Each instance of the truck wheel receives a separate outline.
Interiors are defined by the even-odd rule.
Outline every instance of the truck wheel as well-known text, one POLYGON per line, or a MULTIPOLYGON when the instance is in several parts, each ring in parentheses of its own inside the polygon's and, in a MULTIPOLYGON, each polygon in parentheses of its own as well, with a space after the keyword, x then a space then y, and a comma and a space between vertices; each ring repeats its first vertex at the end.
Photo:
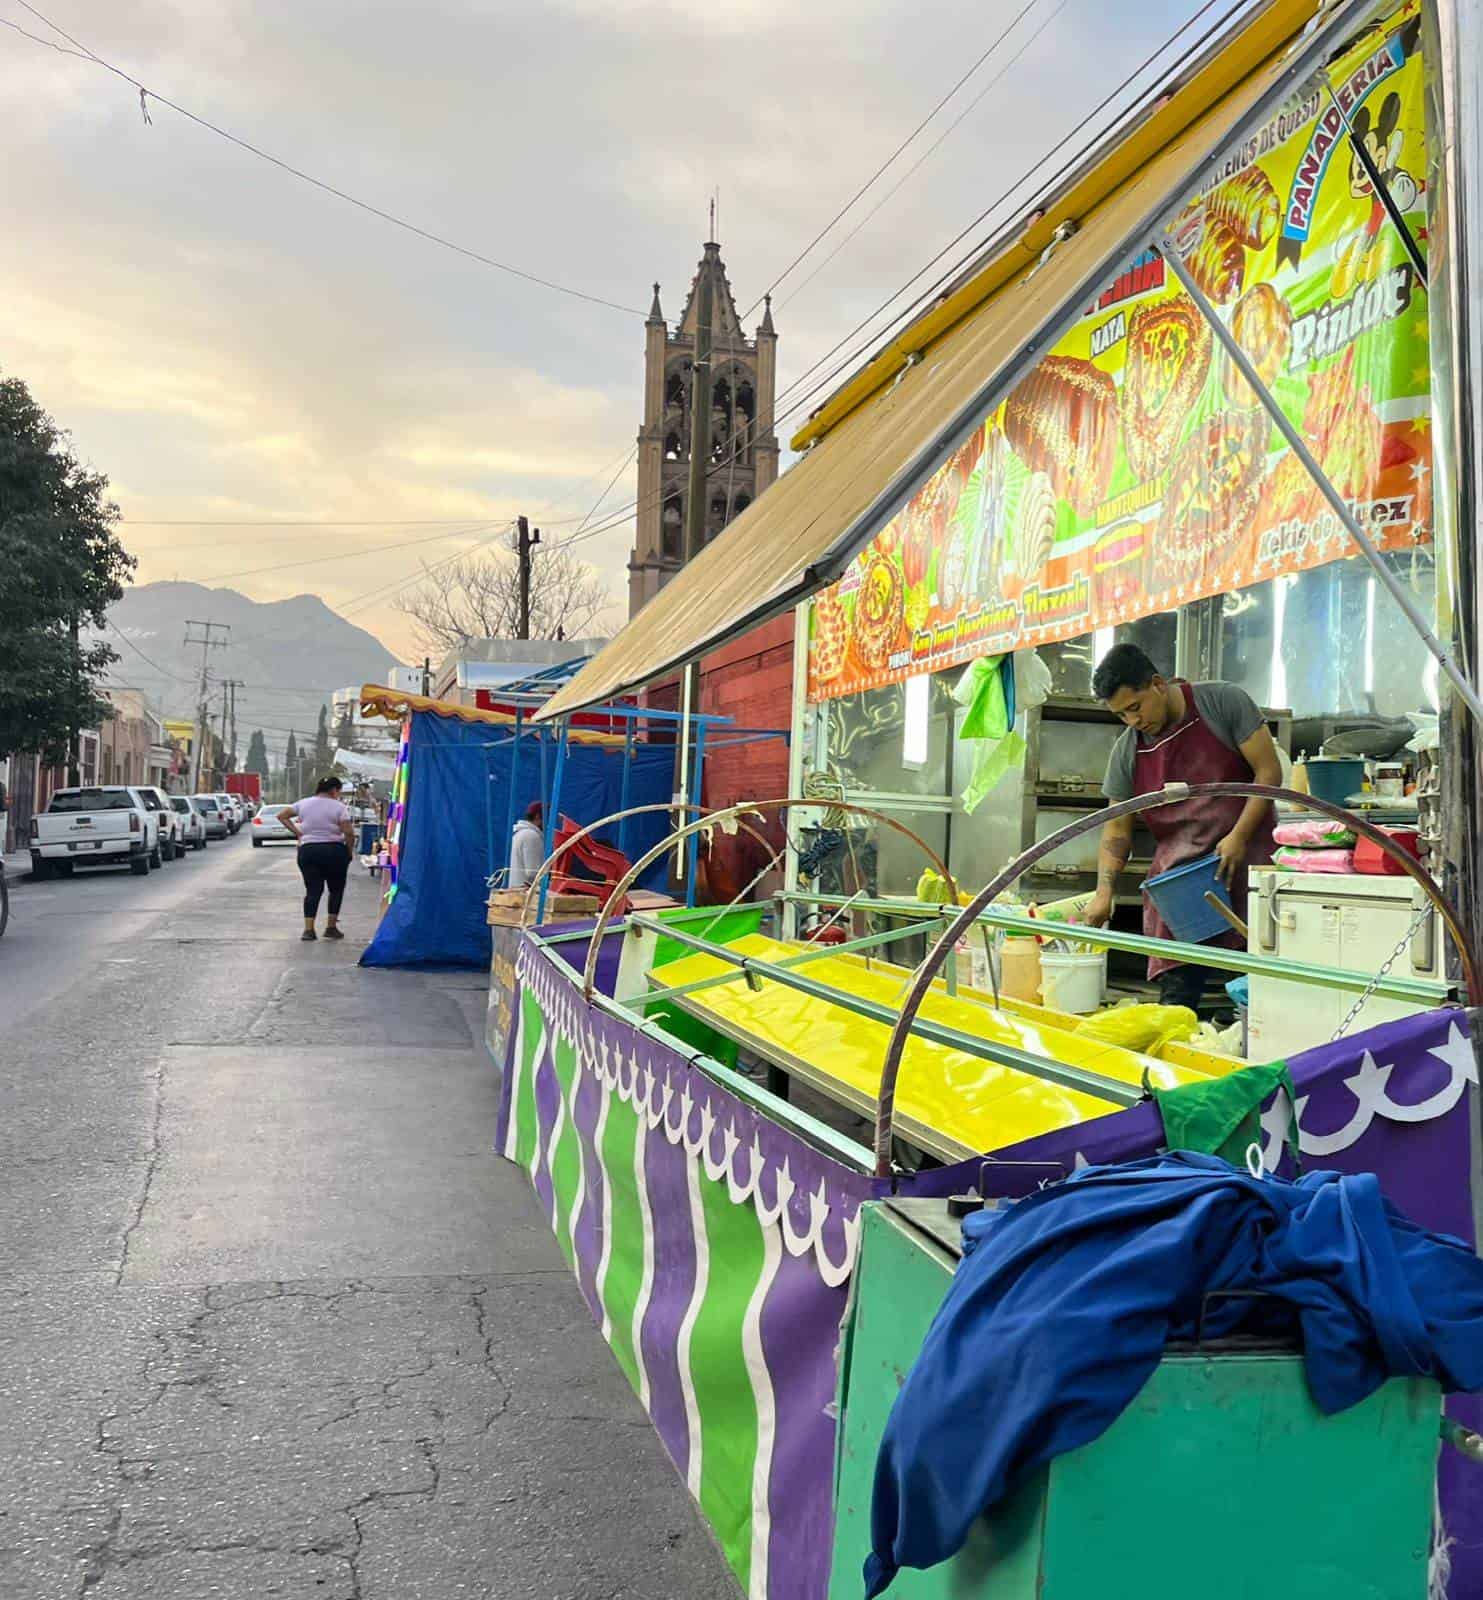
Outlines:
POLYGON ((150 865, 148 857, 144 855, 130 857, 129 866, 132 874, 138 876, 147 876, 150 870, 150 865))
POLYGON ((33 881, 44 881, 50 879, 53 875, 51 862, 39 857, 33 857, 32 868, 32 875, 33 881))
POLYGON ((162 863, 161 848, 158 843, 148 856, 148 867, 151 869, 159 869, 162 863))
POLYGON ((254 848, 261 848, 263 844, 263 840, 259 837, 254 836, 251 841, 254 848))
POLYGON ((73 871, 73 864, 69 861, 57 861, 52 864, 52 870, 57 876, 65 878, 71 876, 73 871))
POLYGON ((195 842, 195 849, 203 851, 207 848, 209 840, 203 836, 195 842))

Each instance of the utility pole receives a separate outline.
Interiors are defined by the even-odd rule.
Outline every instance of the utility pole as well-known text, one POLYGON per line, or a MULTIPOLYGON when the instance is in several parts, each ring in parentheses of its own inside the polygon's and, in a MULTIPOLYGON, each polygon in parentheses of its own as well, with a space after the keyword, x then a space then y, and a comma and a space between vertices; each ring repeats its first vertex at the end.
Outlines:
POLYGON ((227 771, 236 771, 238 746, 237 717, 235 701, 235 692, 237 688, 246 686, 243 680, 226 680, 223 686, 228 698, 229 734, 227 744, 227 771))
MULTIPOLYGON (((696 339, 692 368, 690 453, 686 505, 683 558, 687 565, 700 553, 705 541, 708 466, 711 452, 710 422, 712 386, 711 359, 713 304, 713 282, 708 259, 703 264, 698 278, 696 339)), ((675 784, 676 800, 687 801, 691 743, 690 718, 699 707, 699 664, 693 660, 682 669, 680 710, 682 714, 677 750, 675 784)), ((676 874, 684 874, 684 846, 676 859, 676 874)), ((707 259, 715 245, 709 241, 706 248, 707 259)))
POLYGON ((425 656, 422 668, 422 693, 424 697, 430 695, 431 684, 430 657, 425 656))
POLYGON ((209 731, 207 696, 209 650, 213 648, 225 648, 228 642, 226 638, 213 638, 214 633, 225 635, 230 632, 230 625, 187 619, 185 642, 187 646, 199 645, 202 649, 201 669, 198 692, 197 729, 193 754, 191 788, 193 793, 200 792, 205 746, 209 731), (191 628, 202 630, 198 637, 191 637, 191 628))
POLYGON ((517 535, 516 548, 519 567, 519 610, 517 638, 524 640, 530 639, 530 602, 532 549, 541 542, 539 529, 531 530, 527 516, 521 514, 517 519, 517 535))

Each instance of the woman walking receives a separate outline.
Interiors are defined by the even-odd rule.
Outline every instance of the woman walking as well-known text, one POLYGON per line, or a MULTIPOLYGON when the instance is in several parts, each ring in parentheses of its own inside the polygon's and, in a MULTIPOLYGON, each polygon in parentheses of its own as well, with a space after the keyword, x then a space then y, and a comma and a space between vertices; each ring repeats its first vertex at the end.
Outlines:
POLYGON ((328 889, 328 916, 324 937, 331 941, 345 938, 337 925, 352 855, 353 821, 350 812, 340 799, 341 779, 332 776, 320 779, 314 795, 279 809, 278 818, 298 839, 298 865, 305 885, 303 941, 316 941, 315 922, 322 894, 328 889))

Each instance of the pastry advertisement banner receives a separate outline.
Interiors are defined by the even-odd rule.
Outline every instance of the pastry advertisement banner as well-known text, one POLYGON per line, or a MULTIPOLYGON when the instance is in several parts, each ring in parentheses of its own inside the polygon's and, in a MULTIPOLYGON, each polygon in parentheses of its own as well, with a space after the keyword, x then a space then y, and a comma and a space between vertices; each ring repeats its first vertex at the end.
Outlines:
MULTIPOLYGON (((812 700, 838 697, 1013 649, 1069 638, 1351 555, 1348 536, 1160 256, 1151 250, 1130 263, 1069 332, 811 607, 807 692, 812 700)), ((1175 246, 1331 479, 1383 549, 1404 550, 1431 538, 1427 296, 1352 147, 1326 86, 1317 80, 1245 137, 1170 227, 1175 246)), ((1426 176, 1419 0, 1369 30, 1328 68, 1335 95, 1425 251, 1426 176)))

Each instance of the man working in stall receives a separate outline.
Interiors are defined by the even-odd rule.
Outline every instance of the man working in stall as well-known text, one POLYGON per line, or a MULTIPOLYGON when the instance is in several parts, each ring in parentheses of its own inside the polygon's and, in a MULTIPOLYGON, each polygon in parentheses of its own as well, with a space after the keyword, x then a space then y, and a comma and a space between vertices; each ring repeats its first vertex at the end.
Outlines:
MULTIPOLYGON (((1276 786, 1282 774, 1276 746, 1255 702, 1238 686, 1220 682, 1196 683, 1164 678, 1141 648, 1126 642, 1114 647, 1095 668, 1092 692, 1127 725, 1113 748, 1102 790, 1111 803, 1163 789, 1169 783, 1251 782, 1276 786)), ((1178 800, 1140 813, 1156 842, 1150 877, 1213 852, 1239 917, 1246 918, 1247 866, 1264 864, 1272 858, 1274 814, 1270 801, 1236 796, 1200 796, 1178 800)), ((1085 917, 1092 925, 1103 926, 1112 915, 1118 876, 1131 856, 1134 817, 1109 820, 1101 834, 1097 891, 1085 917)), ((1158 983, 1161 1003, 1196 1006, 1214 969, 1156 958, 1149 961, 1148 977, 1158 983)), ((1172 937, 1150 900, 1144 897, 1143 934, 1163 938, 1172 937)), ((1235 930, 1216 942, 1240 946, 1235 930)))

